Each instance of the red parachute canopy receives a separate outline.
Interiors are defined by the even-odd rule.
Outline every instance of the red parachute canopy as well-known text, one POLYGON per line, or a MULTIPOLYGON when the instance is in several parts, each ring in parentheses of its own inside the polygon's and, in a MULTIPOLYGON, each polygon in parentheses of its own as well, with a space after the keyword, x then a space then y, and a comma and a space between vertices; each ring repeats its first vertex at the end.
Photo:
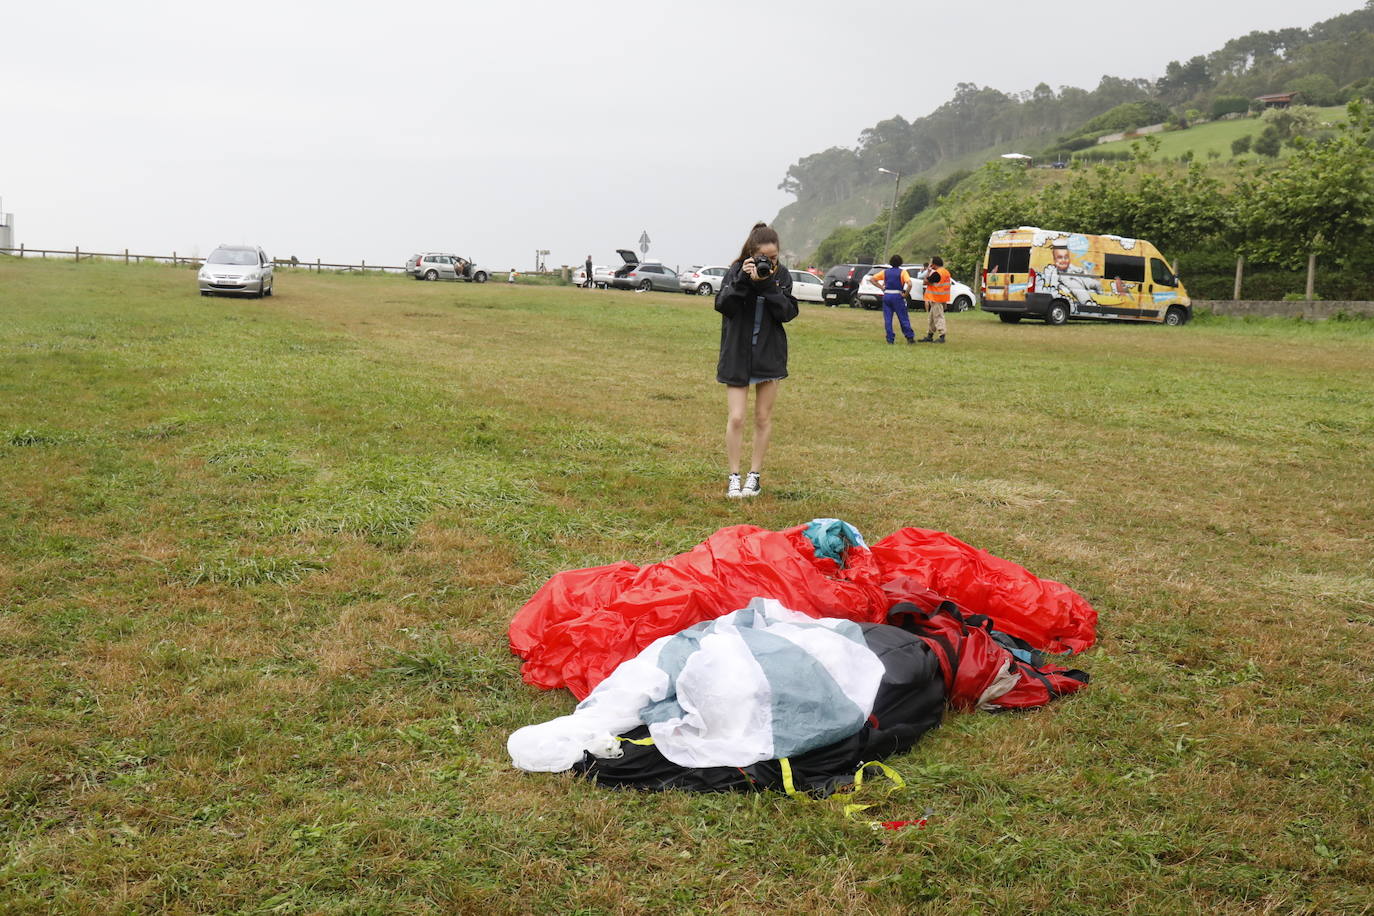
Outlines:
POLYGON ((951 599, 968 613, 989 615, 997 628, 1047 651, 1083 650, 1093 643, 1097 612, 1067 586, 1038 578, 1014 563, 993 556, 940 532, 908 527, 884 539, 872 548, 850 547, 844 568, 829 558, 817 557, 803 525, 779 532, 742 524, 721 529, 688 552, 643 568, 625 562, 555 574, 516 615, 509 630, 511 650, 526 660, 521 672, 526 682, 549 689, 566 686, 581 699, 618 666, 657 639, 743 607, 754 597, 772 597, 788 607, 816 617, 836 617, 866 622, 884 622, 893 603, 909 600, 926 607, 930 600, 951 599))

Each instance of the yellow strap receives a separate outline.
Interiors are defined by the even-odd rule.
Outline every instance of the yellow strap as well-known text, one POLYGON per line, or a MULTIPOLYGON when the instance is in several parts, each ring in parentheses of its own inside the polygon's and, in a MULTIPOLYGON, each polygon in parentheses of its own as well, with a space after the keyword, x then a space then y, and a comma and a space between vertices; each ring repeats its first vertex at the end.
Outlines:
POLYGON ((796 789, 789 758, 779 758, 783 782, 784 789, 787 795, 796 799, 804 801, 811 801, 810 797, 803 793, 799 793, 796 789))
MULTIPOLYGON (((905 787, 905 783, 899 773, 880 761, 870 761, 862 764, 856 772, 853 790, 847 794, 851 795, 857 794, 863 787, 865 771, 870 767, 877 767, 892 783, 883 795, 884 799, 893 792, 905 787)), ((878 802, 867 804, 848 804, 843 807, 844 817, 852 817, 858 813, 877 806, 878 802)))
MULTIPOLYGON (((862 763, 856 773, 852 791, 844 794, 851 797, 863 788, 864 774, 869 767, 875 767, 893 783, 884 794, 884 798, 892 792, 905 787, 904 779, 893 769, 878 760, 862 763)), ((779 758, 784 791, 790 797, 803 801, 813 801, 811 797, 797 790, 789 758, 779 758)), ((852 817, 857 813, 877 806, 878 802, 867 804, 848 804, 843 806, 844 817, 852 817)))
POLYGON ((654 739, 651 737, 640 739, 630 739, 618 736, 617 735, 617 740, 622 742, 640 746, 654 746, 654 739))
POLYGON ((902 777, 894 769, 879 761, 870 761, 862 764, 856 773, 854 788, 855 793, 862 788, 865 770, 870 767, 876 767, 895 784, 889 788, 888 793, 905 787, 905 783, 902 777))

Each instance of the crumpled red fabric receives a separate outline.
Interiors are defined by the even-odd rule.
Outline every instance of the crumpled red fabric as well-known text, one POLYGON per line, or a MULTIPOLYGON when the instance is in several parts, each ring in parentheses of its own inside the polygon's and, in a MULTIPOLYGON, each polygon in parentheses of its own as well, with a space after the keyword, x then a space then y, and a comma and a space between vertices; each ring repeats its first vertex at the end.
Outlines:
POLYGON ((993 619, 997 629, 1025 640, 1037 648, 1052 653, 1081 652, 1094 643, 1097 613, 1086 600, 1062 582, 1039 578, 1017 564, 974 547, 944 532, 917 528, 903 528, 873 545, 872 554, 894 599, 913 600, 892 592, 893 579, 905 578, 956 603, 966 613, 987 615, 993 619))
POLYGON ((953 600, 968 612, 988 614, 1000 629, 1048 651, 1080 650, 1092 644, 1097 614, 1082 598, 1060 583, 1041 580, 1016 564, 993 556, 940 532, 908 527, 876 543, 872 549, 850 548, 843 568, 829 558, 817 557, 803 525, 781 531, 741 525, 720 529, 690 551, 643 568, 625 562, 555 574, 517 613, 508 631, 512 651, 525 660, 521 674, 528 683, 548 689, 566 687, 581 700, 621 663, 660 638, 743 607, 754 597, 775 598, 787 607, 817 617, 837 617, 863 622, 884 622, 893 603, 953 600))

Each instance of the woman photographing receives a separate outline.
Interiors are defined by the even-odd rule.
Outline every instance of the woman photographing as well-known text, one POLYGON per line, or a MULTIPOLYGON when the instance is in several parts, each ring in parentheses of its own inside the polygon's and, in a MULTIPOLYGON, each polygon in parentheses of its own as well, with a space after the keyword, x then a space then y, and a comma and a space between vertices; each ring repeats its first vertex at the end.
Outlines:
POLYGON ((775 230, 761 222, 753 227, 738 256, 727 271, 714 306, 721 315, 721 334, 717 381, 727 386, 728 418, 726 432, 726 446, 729 471, 727 497, 733 499, 757 496, 761 488, 761 473, 771 433, 771 418, 780 380, 787 377, 787 337, 783 325, 798 315, 797 301, 792 295, 792 281, 789 272, 779 264, 779 239, 775 230), (743 482, 740 475, 742 444, 750 387, 754 388, 754 426, 750 470, 743 482))

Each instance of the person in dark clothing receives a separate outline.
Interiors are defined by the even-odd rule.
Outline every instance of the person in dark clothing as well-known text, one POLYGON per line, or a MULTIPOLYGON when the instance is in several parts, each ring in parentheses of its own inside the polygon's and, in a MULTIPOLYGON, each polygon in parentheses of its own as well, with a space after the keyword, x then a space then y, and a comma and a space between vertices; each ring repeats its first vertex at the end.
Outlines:
POLYGON ((583 288, 591 288, 593 285, 593 265, 592 256, 588 253, 585 263, 585 274, 583 288))
POLYGON ((721 337, 716 380, 727 386, 728 418, 726 432, 726 446, 729 469, 727 498, 756 497, 761 489, 761 471, 771 434, 771 418, 780 380, 787 377, 787 337, 783 325, 798 315, 798 304, 792 293, 791 274, 778 263, 780 248, 777 232, 762 222, 753 227, 738 256, 727 271, 714 305, 721 316, 721 337), (753 441, 750 470, 742 484, 740 476, 741 456, 749 387, 755 387, 753 441))

